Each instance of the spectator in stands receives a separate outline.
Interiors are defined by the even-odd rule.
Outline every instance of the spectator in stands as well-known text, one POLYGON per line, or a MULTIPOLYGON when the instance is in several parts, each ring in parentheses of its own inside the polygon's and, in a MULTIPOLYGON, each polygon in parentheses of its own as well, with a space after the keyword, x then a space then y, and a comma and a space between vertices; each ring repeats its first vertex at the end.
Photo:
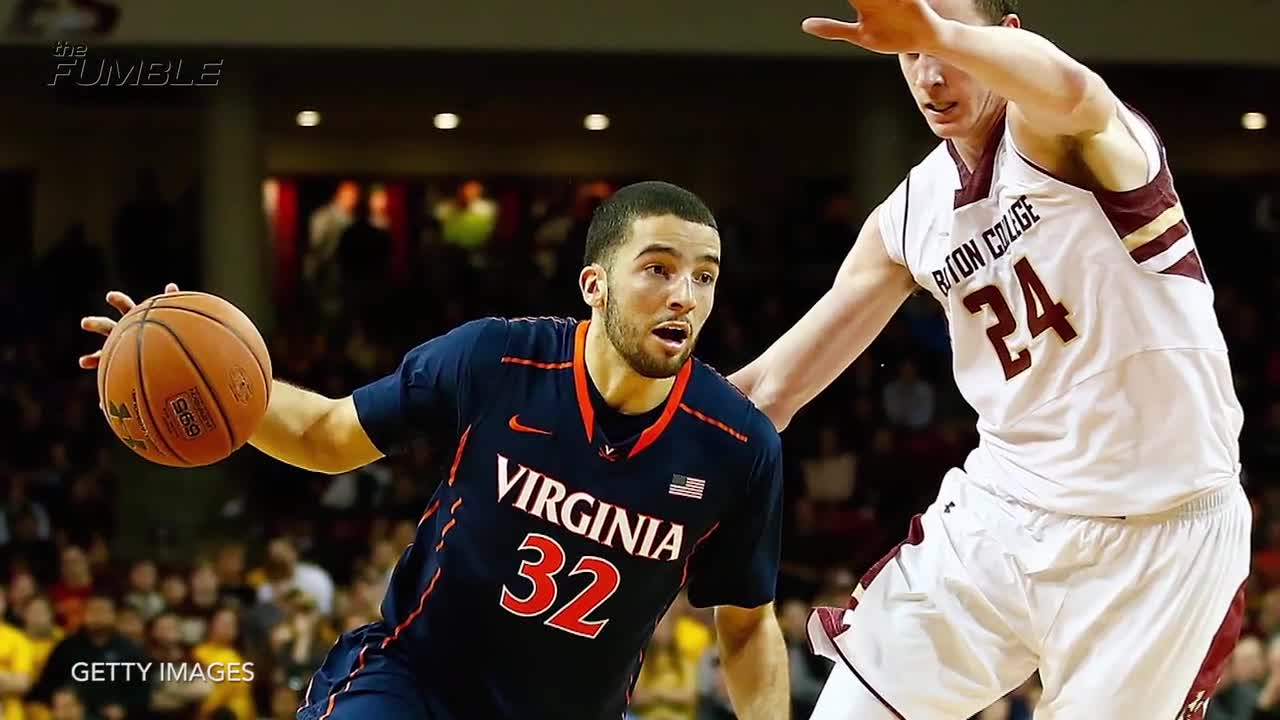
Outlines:
POLYGON ((13 513, 12 537, 9 543, 1 548, 5 559, 5 565, 10 575, 20 571, 29 572, 43 585, 56 581, 59 566, 57 546, 50 540, 39 538, 39 519, 29 507, 13 513))
POLYGON ((268 602, 294 588, 301 590, 314 599, 321 613, 328 614, 332 612, 333 605, 334 585, 329 573, 317 565, 299 560, 294 544, 286 538, 280 537, 272 540, 267 546, 267 555, 262 571, 265 580, 258 588, 258 599, 260 603, 268 602))
POLYGON ((212 565, 206 562, 197 562, 190 575, 190 591, 186 600, 180 607, 175 608, 182 620, 184 640, 190 645, 194 645, 205 637, 207 626, 215 613, 222 607, 217 576, 212 565))
POLYGON ((150 621, 165 608, 165 600, 157 589, 158 573, 155 563, 148 559, 137 560, 131 567, 128 576, 128 586, 123 599, 124 605, 138 611, 144 621, 150 621))
POLYGON ((807 718, 811 715, 826 679, 826 673, 817 673, 817 668, 825 665, 829 668, 829 663, 823 659, 814 657, 809 650, 806 629, 809 612, 809 605, 796 599, 790 599, 781 604, 779 614, 780 625, 789 651, 789 671, 792 700, 792 715, 796 718, 807 718))
POLYGON ((63 686, 53 692, 52 697, 51 720, 85 720, 85 707, 80 695, 76 688, 71 686, 63 686))
POLYGON ((698 668, 696 662, 690 662, 678 648, 675 638, 675 618, 669 611, 659 622, 645 651, 644 662, 632 693, 632 712, 642 720, 695 720, 698 701, 698 668))
POLYGON ((324 303, 320 308, 331 314, 340 298, 338 291, 341 278, 341 269, 335 261, 343 234, 353 221, 360 196, 360 186, 350 179, 339 183, 329 203, 316 210, 310 217, 309 242, 302 261, 302 276, 309 296, 324 303))
MULTIPOLYGON (((75 679, 73 668, 79 663, 144 663, 148 661, 141 648, 115 632, 115 603, 109 595, 95 593, 88 598, 84 607, 83 627, 63 640, 55 647, 29 696, 30 700, 44 704, 49 703, 55 689, 75 679)), ((91 714, 106 720, 133 720, 147 717, 149 701, 149 687, 137 671, 126 677, 118 676, 111 682, 79 683, 80 694, 91 714)))
POLYGON ((116 616, 116 632, 141 647, 146 647, 147 641, 146 622, 137 610, 128 606, 122 606, 117 609, 116 616))
POLYGON ((215 553, 214 567, 222 603, 246 609, 256 601, 256 590, 245 581, 245 550, 242 544, 233 542, 220 546, 215 553))
POLYGON ((188 591, 186 580, 180 572, 171 571, 166 573, 161 583, 160 591, 163 599, 165 608, 169 610, 175 610, 183 606, 186 602, 188 591))
MULTIPOLYGON (((87 555, 81 547, 72 545, 65 548, 61 554, 60 580, 51 587, 50 594, 58 624, 69 632, 75 632, 79 627, 84 616, 87 600, 93 592, 93 580, 87 555)), ((114 606, 111 615, 114 623, 114 606)))
MULTIPOLYGON (((0 717, 4 720, 23 720, 24 714, 22 698, 33 682, 33 660, 30 642, 22 631, 6 622, 0 621, 0 717)), ((0 587, 0 617, 4 616, 4 602, 5 594, 0 587)))
POLYGON ((201 705, 197 716, 198 720, 209 720, 219 714, 231 713, 235 720, 254 720, 255 716, 252 693, 252 683, 246 670, 245 661, 238 648, 239 633, 237 613, 233 610, 225 608, 216 612, 210 621, 206 640, 194 648, 192 655, 195 660, 206 667, 219 667, 222 674, 209 678, 213 681, 213 689, 201 705))
POLYGON ((7 597, 8 602, 5 620, 15 625, 22 625, 27 604, 37 595, 38 589, 35 578, 25 570, 20 570, 11 574, 7 597))
POLYGON ((305 687, 312 671, 322 663, 336 635, 336 631, 319 612, 313 599, 302 591, 295 589, 287 593, 284 599, 288 614, 287 618, 272 631, 272 644, 277 675, 274 679, 278 684, 296 688, 305 687))
MULTIPOLYGON (((193 673, 189 675, 163 675, 157 672, 153 678, 150 704, 151 716, 159 720, 189 718, 193 712, 211 693, 213 685, 206 677, 193 673)), ((164 663, 174 667, 192 663, 193 658, 182 638, 180 620, 175 613, 167 611, 156 616, 152 621, 149 635, 148 652, 156 667, 164 663)))
POLYGON ((900 364, 898 375, 894 380, 886 385, 883 392, 883 402, 886 415, 892 424, 911 429, 922 429, 928 426, 933 420, 935 405, 935 392, 932 385, 920 377, 918 368, 914 361, 907 359, 900 364))
POLYGON ((39 677, 53 649, 64 637, 63 630, 54 624, 54 615, 49 599, 43 595, 37 595, 27 602, 23 614, 23 631, 32 647, 32 677, 39 677))
POLYGON ((851 450, 841 447, 840 435, 835 427, 825 426, 819 433, 819 446, 816 455, 805 458, 802 462, 805 494, 802 502, 808 503, 819 533, 828 537, 841 535, 844 529, 851 527, 852 502, 856 486, 857 470, 857 458, 851 450))
POLYGON ((441 225, 444 242, 463 251, 473 267, 485 267, 488 259, 487 253, 489 244, 497 222, 498 204, 485 196, 485 186, 477 180, 467 180, 460 184, 454 197, 440 202, 434 209, 435 218, 441 225))
POLYGON ((41 540, 51 540, 51 526, 48 512, 42 503, 32 500, 29 491, 29 477, 23 473, 14 473, 9 476, 7 501, 0 509, 0 546, 11 542, 10 525, 21 513, 28 512, 35 518, 35 537, 41 540))

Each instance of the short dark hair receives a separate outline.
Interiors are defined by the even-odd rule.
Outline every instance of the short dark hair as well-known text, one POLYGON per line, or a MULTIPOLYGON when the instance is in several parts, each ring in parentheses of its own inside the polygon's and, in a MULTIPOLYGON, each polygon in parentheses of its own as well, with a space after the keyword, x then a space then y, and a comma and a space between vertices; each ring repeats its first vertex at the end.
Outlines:
POLYGON ((692 192, 670 183, 659 181, 646 181, 625 186, 603 201, 594 212, 587 234, 584 264, 608 264, 617 248, 626 241, 633 221, 648 217, 671 215, 686 221, 704 225, 718 230, 713 214, 703 201, 692 192))
POLYGON ((975 4, 980 13, 992 23, 998 23, 1007 15, 1016 13, 1018 4, 1017 0, 975 0, 975 4))

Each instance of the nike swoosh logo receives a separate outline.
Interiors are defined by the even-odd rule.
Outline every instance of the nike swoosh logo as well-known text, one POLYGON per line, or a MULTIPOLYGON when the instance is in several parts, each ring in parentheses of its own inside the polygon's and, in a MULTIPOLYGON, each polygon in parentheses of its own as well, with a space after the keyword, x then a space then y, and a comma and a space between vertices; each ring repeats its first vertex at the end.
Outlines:
POLYGON ((552 432, 524 425, 520 423, 518 414, 512 416, 509 421, 509 427, 516 432, 538 434, 550 436, 552 432))

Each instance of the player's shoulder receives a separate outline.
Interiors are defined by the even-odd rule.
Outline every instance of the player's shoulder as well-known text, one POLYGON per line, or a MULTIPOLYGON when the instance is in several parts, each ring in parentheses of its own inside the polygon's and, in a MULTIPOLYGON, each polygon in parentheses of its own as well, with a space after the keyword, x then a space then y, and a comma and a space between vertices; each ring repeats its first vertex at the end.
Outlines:
POLYGON ((573 358, 575 333, 581 322, 576 319, 560 317, 543 316, 539 317, 518 317, 506 319, 507 339, 504 356, 508 362, 538 367, 571 363, 573 358))
POLYGON ((687 412, 702 423, 712 434, 731 438, 748 454, 775 453, 781 448, 781 441, 778 431, 768 418, 747 396, 711 365, 695 358, 693 372, 683 400, 687 412))

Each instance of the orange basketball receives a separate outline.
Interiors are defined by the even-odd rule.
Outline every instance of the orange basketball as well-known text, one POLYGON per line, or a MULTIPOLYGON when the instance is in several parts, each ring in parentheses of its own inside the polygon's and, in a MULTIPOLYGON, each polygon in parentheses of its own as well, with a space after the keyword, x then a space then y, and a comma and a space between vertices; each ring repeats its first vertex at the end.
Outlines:
POLYGON ((137 305, 121 319, 104 344, 97 376, 100 401, 109 424, 121 441, 147 460, 174 467, 199 467, 222 461, 244 445, 262 421, 267 408, 272 379, 271 363, 265 342, 251 320, 234 305, 216 296, 197 292, 181 292, 155 296, 137 305))

